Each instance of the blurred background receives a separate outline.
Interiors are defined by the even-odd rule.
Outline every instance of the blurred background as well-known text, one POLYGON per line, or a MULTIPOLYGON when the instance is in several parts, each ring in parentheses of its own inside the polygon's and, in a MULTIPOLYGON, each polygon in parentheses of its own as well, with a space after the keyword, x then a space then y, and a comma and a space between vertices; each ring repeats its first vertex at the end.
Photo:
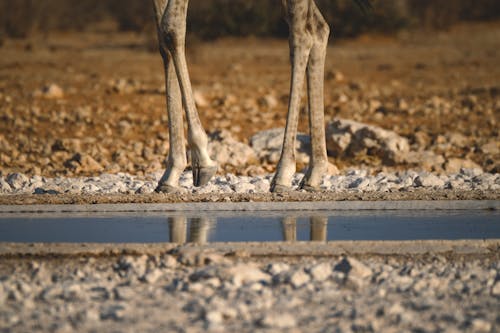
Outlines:
MULTIPOLYGON (((154 27, 150 0, 13 0, 0 0, 0 34, 5 37, 22 38, 38 33, 47 34, 54 31, 67 30, 82 31, 95 28, 96 24, 106 21, 115 23, 114 28, 123 31, 151 32, 154 27)), ((353 0, 318 0, 317 2, 329 22, 334 28, 336 37, 352 37, 364 32, 394 33, 403 29, 445 29, 460 21, 485 20, 492 20, 500 17, 500 1, 496 0, 373 0, 374 10, 370 15, 364 15, 354 4, 353 0)), ((261 36, 284 37, 287 33, 287 27, 282 18, 281 0, 205 0, 190 2, 189 29, 196 38, 209 39, 226 36, 246 36, 250 35, 261 36)))

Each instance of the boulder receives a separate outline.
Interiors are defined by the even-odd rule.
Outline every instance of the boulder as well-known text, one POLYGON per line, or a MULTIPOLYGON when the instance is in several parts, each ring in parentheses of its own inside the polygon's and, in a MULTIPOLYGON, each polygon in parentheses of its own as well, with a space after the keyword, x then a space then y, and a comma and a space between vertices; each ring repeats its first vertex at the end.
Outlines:
POLYGON ((386 130, 376 126, 369 125, 354 121, 342 119, 336 119, 326 126, 327 148, 330 155, 334 156, 345 155, 352 156, 362 154, 379 157, 385 165, 390 165, 406 162, 407 156, 410 150, 409 140, 392 131, 386 130))
POLYGON ((219 131, 213 132, 209 134, 209 155, 221 165, 219 166, 229 165, 239 167, 255 163, 257 160, 257 156, 253 148, 244 143, 237 141, 228 130, 220 130, 219 131))
MULTIPOLYGON (((276 128, 271 130, 260 131, 250 138, 250 145, 256 152, 261 161, 263 161, 274 164, 278 162, 281 154, 285 128, 276 128)), ((296 142, 296 148, 297 152, 296 157, 298 163, 306 164, 309 163, 309 154, 311 142, 310 138, 308 135, 298 132, 296 142)))

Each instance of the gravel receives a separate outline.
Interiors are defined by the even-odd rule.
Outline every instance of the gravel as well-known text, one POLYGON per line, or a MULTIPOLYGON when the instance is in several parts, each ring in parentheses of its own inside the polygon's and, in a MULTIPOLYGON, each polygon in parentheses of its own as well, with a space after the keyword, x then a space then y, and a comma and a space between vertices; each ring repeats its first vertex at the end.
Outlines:
POLYGON ((368 331, 399 332, 403 331, 420 332, 494 332, 500 330, 500 268, 498 254, 470 256, 447 255, 385 256, 353 256, 266 258, 223 257, 214 252, 178 253, 174 252, 143 256, 59 258, 55 257, 23 258, 2 258, 0 265, 0 332, 124 331, 156 332, 160 330, 172 332, 192 332, 204 330, 250 332, 260 329, 301 331, 305 330, 349 332, 368 331), (213 261, 185 260, 187 255, 207 258, 213 256, 213 261))
MULTIPOLYGON (((420 189, 446 190, 450 189, 462 191, 478 190, 496 192, 500 190, 500 174, 485 173, 477 169, 461 169, 459 173, 438 175, 432 173, 411 171, 395 172, 384 172, 370 176, 365 170, 348 170, 344 175, 325 176, 321 186, 321 191, 350 192, 381 192, 408 191, 420 189)), ((161 171, 141 177, 123 173, 115 174, 103 174, 97 177, 63 178, 65 177, 49 178, 38 176, 30 176, 19 173, 9 174, 5 177, 0 177, 0 193, 5 195, 14 194, 103 194, 145 194, 152 193, 161 175, 161 171)), ((238 176, 231 174, 217 176, 205 186, 196 189, 192 184, 192 172, 186 171, 180 178, 181 191, 188 193, 207 194, 213 193, 222 194, 239 193, 243 194, 262 193, 268 193, 272 174, 260 176, 238 176)), ((297 189, 303 174, 298 172, 293 179, 293 188, 297 189)))

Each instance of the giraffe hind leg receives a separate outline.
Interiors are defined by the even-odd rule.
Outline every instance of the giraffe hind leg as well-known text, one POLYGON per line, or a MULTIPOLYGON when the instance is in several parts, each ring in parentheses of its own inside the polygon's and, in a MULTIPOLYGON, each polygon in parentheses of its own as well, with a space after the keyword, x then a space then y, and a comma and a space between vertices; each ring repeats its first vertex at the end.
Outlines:
MULTIPOLYGON (((210 158, 208 152, 208 138, 203 128, 196 109, 186 61, 185 52, 186 19, 188 0, 155 0, 155 6, 160 44, 166 51, 173 65, 172 71, 166 69, 166 73, 176 77, 175 89, 180 89, 180 95, 171 95, 167 102, 177 105, 176 110, 184 108, 188 125, 188 140, 191 150, 191 157, 194 186, 204 186, 214 175, 218 171, 217 163, 210 158)), ((179 153, 175 154, 170 151, 169 166, 165 174, 165 181, 159 183, 167 185, 163 187, 159 186, 159 191, 170 191, 176 184, 180 175, 177 166, 183 167, 185 156, 181 157, 179 153), (173 178, 172 182, 168 182, 169 178, 173 178)), ((174 119, 177 136, 183 138, 183 127, 178 124, 182 122, 182 111, 173 111, 169 125, 174 119)), ((171 150, 176 151, 183 151, 184 141, 174 137, 171 132, 171 150)))
POLYGON ((315 191, 319 190, 322 179, 328 170, 328 161, 327 157, 324 118, 324 72, 327 46, 329 34, 329 27, 314 2, 311 2, 311 13, 308 18, 309 24, 312 28, 313 44, 309 57, 307 68, 307 83, 309 118, 309 126, 311 138, 311 158, 308 170, 300 185, 301 188, 310 191, 315 191))

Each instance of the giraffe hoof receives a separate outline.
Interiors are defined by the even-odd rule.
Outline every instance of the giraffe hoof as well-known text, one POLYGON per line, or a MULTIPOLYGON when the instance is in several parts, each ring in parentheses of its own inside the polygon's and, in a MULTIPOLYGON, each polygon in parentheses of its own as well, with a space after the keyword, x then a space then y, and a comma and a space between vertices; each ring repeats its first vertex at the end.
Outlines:
POLYGON ((206 185, 210 180, 216 173, 218 169, 217 165, 212 167, 194 167, 192 171, 193 173, 193 180, 194 186, 198 187, 206 185))
POLYGON ((287 193, 292 191, 291 187, 283 185, 277 184, 272 184, 270 190, 270 192, 275 193, 287 193))
POLYGON ((180 189, 177 187, 171 185, 165 184, 158 184, 158 185, 155 190, 156 193, 164 193, 171 194, 180 192, 180 189))
POLYGON ((303 183, 303 184, 300 185, 300 189, 309 192, 319 192, 321 190, 319 186, 315 186, 303 183))

